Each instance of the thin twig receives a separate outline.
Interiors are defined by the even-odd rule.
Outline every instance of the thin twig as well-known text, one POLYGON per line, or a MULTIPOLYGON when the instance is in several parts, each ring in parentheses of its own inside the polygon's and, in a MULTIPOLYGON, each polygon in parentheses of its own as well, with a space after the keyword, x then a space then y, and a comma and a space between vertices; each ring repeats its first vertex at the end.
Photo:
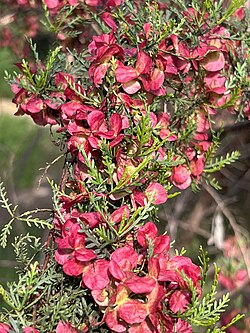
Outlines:
POLYGON ((199 227, 196 227, 192 226, 187 222, 180 221, 182 222, 179 223, 180 227, 181 228, 188 231, 189 232, 193 232, 191 233, 199 235, 201 236, 205 238, 205 239, 209 239, 211 235, 210 232, 207 231, 199 227))
POLYGON ((44 171, 40 178, 38 182, 38 189, 40 188, 41 184, 41 182, 44 177, 47 173, 50 167, 56 163, 58 161, 65 155, 63 154, 60 155, 53 160, 52 162, 47 162, 47 164, 46 162, 47 166, 43 168, 39 168, 39 171, 44 170, 44 171))
POLYGON ((250 272, 249 257, 245 250, 245 249, 242 245, 240 240, 242 233, 233 214, 231 212, 225 205, 224 201, 222 200, 215 190, 205 184, 204 183, 204 187, 214 200, 217 203, 218 207, 227 219, 230 225, 231 226, 236 237, 236 241, 238 245, 244 261, 248 275, 248 278, 250 278, 250 272))
POLYGON ((43 271, 46 269, 50 259, 51 254, 50 249, 53 245, 54 241, 53 242, 53 237, 51 232, 50 231, 47 239, 47 240, 45 244, 45 248, 49 251, 45 254, 44 262, 43 260, 42 272, 43 271))

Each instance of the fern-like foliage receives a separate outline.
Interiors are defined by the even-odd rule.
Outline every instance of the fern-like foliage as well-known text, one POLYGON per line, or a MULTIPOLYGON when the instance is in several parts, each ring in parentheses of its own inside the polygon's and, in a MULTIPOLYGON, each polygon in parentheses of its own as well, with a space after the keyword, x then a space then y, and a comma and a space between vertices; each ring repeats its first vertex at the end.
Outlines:
POLYGON ((22 235, 16 236, 12 245, 14 249, 14 252, 16 256, 16 261, 20 266, 20 268, 24 268, 30 264, 34 259, 35 256, 41 251, 42 247, 40 242, 40 238, 38 238, 28 233, 24 235, 22 235), (31 255, 31 251, 35 253, 31 255))
POLYGON ((211 175, 209 174, 205 174, 207 175, 203 175, 203 177, 202 177, 207 185, 209 185, 215 189, 217 190, 221 190, 222 188, 219 183, 219 182, 215 177, 211 177, 211 175))
MULTIPOLYGON (((50 31, 56 34, 60 33, 58 32, 63 32, 64 35, 68 37, 73 37, 77 36, 80 32, 77 28, 78 25, 81 25, 86 22, 82 16, 80 15, 71 15, 76 13, 75 12, 76 6, 72 6, 64 5, 54 18, 52 21, 51 16, 47 6, 46 5, 43 0, 43 7, 45 15, 45 20, 41 20, 41 23, 50 31)), ((84 4, 83 7, 85 7, 84 4)))
POLYGON ((207 173, 213 173, 220 170, 227 165, 229 165, 238 160, 240 156, 240 152, 238 151, 234 151, 231 153, 227 153, 225 157, 222 157, 224 156, 214 158, 212 161, 208 161, 205 166, 204 172, 207 173))
POLYGON ((227 325, 220 327, 215 327, 212 329, 208 329, 206 333, 225 333, 227 329, 236 323, 244 317, 244 314, 237 314, 227 325))
POLYGON ((4 186, 3 182, 0 182, 0 202, 2 207, 9 213, 10 219, 4 226, 1 231, 0 236, 0 246, 4 248, 7 246, 8 237, 10 234, 13 226, 13 222, 16 220, 26 223, 30 227, 34 224, 36 227, 44 229, 45 228, 52 229, 52 224, 50 220, 43 220, 33 216, 40 213, 46 213, 51 212, 51 210, 45 209, 36 209, 19 214, 17 209, 19 209, 17 205, 13 207, 13 204, 9 202, 6 190, 4 186))
MULTIPOLYGON (((25 272, 20 273, 18 281, 8 284, 8 292, 0 285, 0 294, 9 308, 6 313, 2 312, 0 316, 2 322, 8 314, 8 320, 12 326, 12 332, 18 333, 22 331, 22 327, 33 325, 35 321, 41 333, 54 332, 57 325, 60 320, 71 322, 74 327, 79 327, 83 328, 85 325, 89 327, 99 320, 101 315, 99 309, 92 304, 90 292, 81 287, 81 279, 65 276, 62 271, 55 262, 50 261, 46 269, 41 272, 39 264, 36 261, 29 266, 25 272)), ((100 327, 92 327, 89 332, 100 332, 100 327)), ((103 328, 102 332, 109 332, 103 328)))
MULTIPOLYGON (((191 291, 192 297, 191 305, 189 309, 179 316, 180 317, 186 320, 195 327, 200 327, 204 326, 206 327, 211 326, 218 322, 222 313, 226 310, 229 300, 229 293, 225 294, 219 299, 216 298, 217 293, 218 279, 219 269, 215 263, 214 265, 214 276, 212 284, 209 291, 205 293, 201 299, 197 293, 197 289, 195 288, 191 279, 189 279, 182 273, 184 279, 188 285, 191 291)), ((207 279, 207 274, 209 267, 209 259, 206 252, 201 247, 199 259, 201 263, 201 286, 204 287, 207 279)), ((242 318, 242 315, 237 315, 228 326, 224 326, 214 331, 208 330, 207 333, 213 333, 211 332, 217 333, 225 331, 226 328, 232 325, 237 321, 242 318)))

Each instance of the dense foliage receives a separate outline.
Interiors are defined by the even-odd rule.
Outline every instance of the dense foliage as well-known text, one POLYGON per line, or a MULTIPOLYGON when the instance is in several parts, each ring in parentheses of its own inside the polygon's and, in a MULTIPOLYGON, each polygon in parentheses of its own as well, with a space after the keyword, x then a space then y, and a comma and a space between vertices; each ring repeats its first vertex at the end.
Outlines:
MULTIPOLYGON (((216 156, 221 132, 214 128, 220 115, 235 114, 235 118, 250 119, 249 88, 249 68, 247 12, 240 0, 223 6, 223 1, 186 2, 174 0, 166 3, 151 1, 108 0, 68 1, 44 0, 46 23, 64 44, 51 51, 45 64, 40 61, 36 46, 32 44, 35 60, 33 65, 24 60, 18 66, 21 73, 10 79, 18 115, 29 115, 37 125, 51 125, 54 140, 66 157, 61 183, 57 185, 52 182, 54 208, 48 222, 33 217, 36 211, 28 212, 18 216, 7 200, 5 189, 1 186, 2 203, 12 218, 4 227, 1 236, 1 244, 5 247, 14 219, 50 229, 48 239, 44 245, 35 237, 27 235, 16 238, 14 248, 20 268, 18 281, 10 284, 8 291, 1 288, 0 292, 8 306, 1 316, 0 332, 72 332, 127 332, 131 333, 152 332, 187 333, 200 331, 203 326, 208 327, 207 332, 224 332, 228 326, 215 326, 229 301, 228 295, 216 300, 216 290, 219 269, 215 266, 214 280, 209 292, 203 293, 208 267, 208 259, 202 248, 200 254, 200 268, 185 256, 185 251, 173 252, 169 235, 159 235, 156 227, 158 206, 173 198, 190 186, 197 191, 202 181, 218 189, 219 185, 211 175, 227 164, 234 162, 240 156, 237 151, 225 156, 216 156), (37 255, 43 251, 45 256, 42 264, 38 262, 37 255), (32 256, 28 254, 27 243, 35 250, 32 256)), ((232 323, 241 317, 236 315, 232 323)))

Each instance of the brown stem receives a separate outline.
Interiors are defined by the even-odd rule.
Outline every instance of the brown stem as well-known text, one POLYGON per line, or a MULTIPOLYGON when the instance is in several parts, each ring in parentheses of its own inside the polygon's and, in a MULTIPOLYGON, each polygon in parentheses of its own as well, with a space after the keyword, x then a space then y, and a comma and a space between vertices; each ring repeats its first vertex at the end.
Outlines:
POLYGON ((59 191, 62 192, 65 190, 66 184, 68 180, 69 175, 69 171, 66 165, 66 163, 63 168, 62 178, 61 179, 59 185, 59 191))
MULTIPOLYGON (((47 242, 46 240, 45 247, 46 249, 50 249, 52 246, 54 242, 53 239, 52 233, 50 230, 48 237, 47 242)), ((43 272, 46 268, 50 259, 50 252, 47 252, 45 256, 42 268, 42 270, 43 272)))

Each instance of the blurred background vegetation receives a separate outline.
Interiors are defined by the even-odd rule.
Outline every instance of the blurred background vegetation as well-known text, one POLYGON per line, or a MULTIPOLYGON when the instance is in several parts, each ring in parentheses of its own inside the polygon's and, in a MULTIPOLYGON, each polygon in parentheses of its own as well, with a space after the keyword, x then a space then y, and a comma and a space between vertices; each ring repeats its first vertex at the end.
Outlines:
MULTIPOLYGON (((7 48, 0 48, 0 147, 0 177, 4 184, 8 193, 10 201, 15 205, 18 204, 21 213, 30 209, 51 207, 51 193, 46 177, 57 180, 60 178, 60 173, 61 167, 60 163, 50 169, 46 175, 41 179, 45 170, 38 170, 46 167, 46 163, 51 161, 59 155, 58 149, 53 144, 50 139, 49 128, 40 128, 34 125, 32 121, 26 117, 14 117, 16 111, 15 106, 11 101, 13 95, 9 86, 4 79, 5 71, 12 72, 18 68, 13 64, 18 61, 11 50, 7 48)), ((1 249, 0 254, 0 283, 4 284, 14 279, 14 269, 15 263, 13 250, 11 244, 5 249, 1 249)), ((14 225, 14 232, 12 237, 21 233, 26 233, 26 226, 16 222, 14 225)), ((0 230, 10 218, 6 211, 2 209, 0 211, 0 230)), ((37 235, 42 232, 34 228, 30 232, 37 235)))

